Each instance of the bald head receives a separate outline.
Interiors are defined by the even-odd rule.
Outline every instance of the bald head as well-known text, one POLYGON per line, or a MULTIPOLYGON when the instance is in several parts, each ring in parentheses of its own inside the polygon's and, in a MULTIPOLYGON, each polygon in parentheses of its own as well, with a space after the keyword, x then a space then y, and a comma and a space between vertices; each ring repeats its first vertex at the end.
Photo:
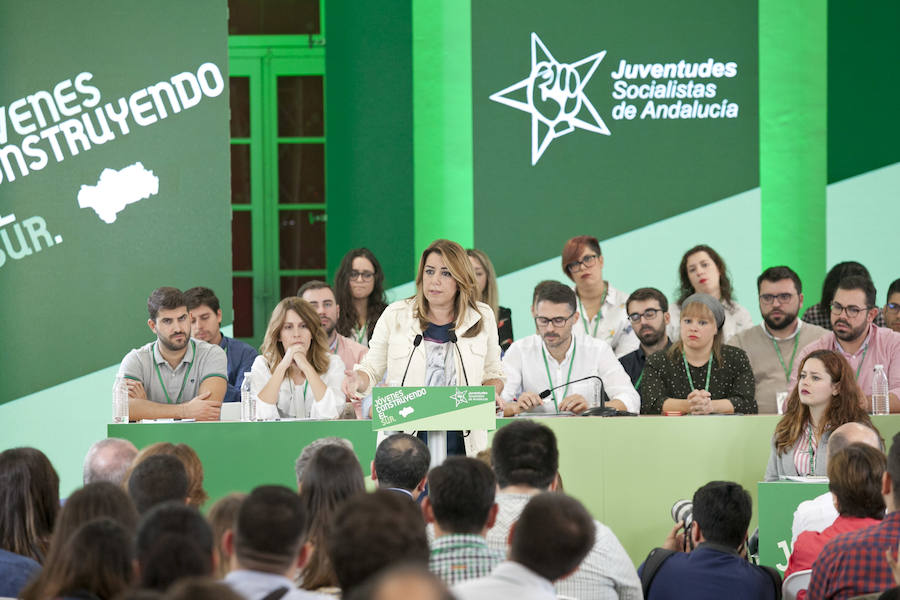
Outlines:
POLYGON ((86 454, 83 465, 83 485, 100 481, 107 481, 119 485, 121 484, 127 471, 139 451, 131 441, 118 438, 107 438, 94 443, 86 454))
POLYGON ((829 458, 844 448, 854 443, 860 443, 868 445, 882 451, 881 439, 878 431, 868 426, 855 422, 849 422, 835 429, 828 441, 828 456, 829 458))

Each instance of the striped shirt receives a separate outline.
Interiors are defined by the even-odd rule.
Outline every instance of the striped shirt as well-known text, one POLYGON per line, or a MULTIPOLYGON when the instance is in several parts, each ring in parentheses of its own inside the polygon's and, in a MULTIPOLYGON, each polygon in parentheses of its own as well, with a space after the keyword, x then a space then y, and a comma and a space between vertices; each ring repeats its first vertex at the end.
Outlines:
POLYGON ((494 568, 505 559, 504 552, 489 548, 484 537, 476 534, 448 534, 435 539, 431 542, 431 553, 429 561, 429 570, 443 580, 448 586, 489 575, 494 568))

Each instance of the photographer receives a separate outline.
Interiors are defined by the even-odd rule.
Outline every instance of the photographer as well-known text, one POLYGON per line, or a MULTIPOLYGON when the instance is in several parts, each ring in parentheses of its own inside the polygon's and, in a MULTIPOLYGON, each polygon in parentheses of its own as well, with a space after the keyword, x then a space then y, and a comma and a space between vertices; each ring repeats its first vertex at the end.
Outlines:
POLYGON ((684 522, 678 522, 668 535, 662 548, 653 549, 639 569, 646 600, 680 599, 688 596, 699 599, 715 599, 728 597, 732 600, 776 599, 781 597, 781 580, 777 572, 753 565, 745 559, 745 543, 752 510, 750 495, 738 484, 733 482, 713 481, 699 488, 693 496, 693 520, 682 534, 684 522))

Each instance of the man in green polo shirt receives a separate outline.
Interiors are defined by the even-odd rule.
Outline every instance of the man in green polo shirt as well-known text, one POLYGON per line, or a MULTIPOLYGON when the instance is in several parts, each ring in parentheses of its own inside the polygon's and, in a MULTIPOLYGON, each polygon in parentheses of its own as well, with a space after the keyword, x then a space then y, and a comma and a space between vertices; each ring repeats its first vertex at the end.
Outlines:
POLYGON ((118 374, 125 379, 128 389, 130 420, 173 418, 204 420, 218 420, 227 382, 227 357, 221 347, 190 338, 191 322, 184 294, 174 287, 162 287, 153 291, 148 299, 149 327, 157 336, 156 340, 129 352, 122 361, 118 374))

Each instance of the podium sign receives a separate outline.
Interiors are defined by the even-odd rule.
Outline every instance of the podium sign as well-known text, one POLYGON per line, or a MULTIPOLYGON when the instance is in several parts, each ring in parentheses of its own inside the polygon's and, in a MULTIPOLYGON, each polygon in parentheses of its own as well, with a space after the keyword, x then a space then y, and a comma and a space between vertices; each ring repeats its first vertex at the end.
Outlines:
POLYGON ((422 430, 433 431, 487 429, 494 429, 496 417, 495 404, 495 389, 491 386, 445 386, 439 387, 408 386, 404 387, 376 387, 373 392, 373 430, 422 430))

